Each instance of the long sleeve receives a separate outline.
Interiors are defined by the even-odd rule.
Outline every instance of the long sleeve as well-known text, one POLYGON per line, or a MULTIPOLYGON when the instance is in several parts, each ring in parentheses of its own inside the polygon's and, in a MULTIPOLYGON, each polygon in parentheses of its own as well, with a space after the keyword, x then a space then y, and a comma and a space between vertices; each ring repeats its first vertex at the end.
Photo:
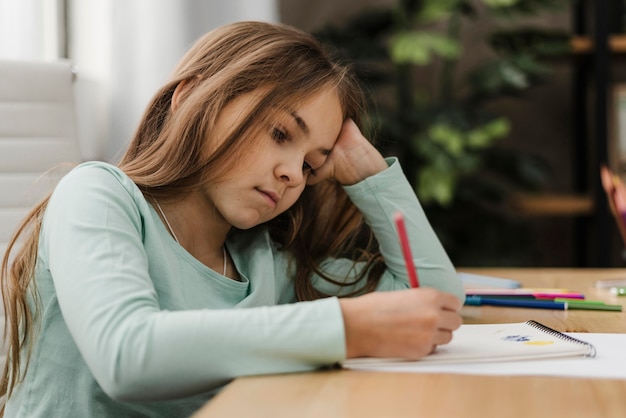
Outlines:
MULTIPOLYGON (((42 326, 46 334, 38 341, 26 384, 45 386, 46 374, 70 371, 84 378, 87 368, 102 389, 113 399, 139 401, 170 399, 210 391, 237 376, 310 370, 345 358, 344 330, 340 307, 336 298, 304 303, 275 306, 275 280, 286 280, 284 273, 274 271, 272 249, 265 234, 252 241, 227 243, 243 276, 242 282, 233 281, 205 267, 171 239, 153 210, 130 180, 110 167, 85 165, 65 177, 54 192, 45 216, 37 277, 43 305, 42 326), (55 362, 66 366, 53 370, 49 366, 55 362)), ((56 376, 72 380, 73 376, 56 376)), ((82 396, 79 390, 73 397, 82 396)))
MULTIPOLYGON (((420 286, 436 288, 453 294, 464 300, 464 290, 452 263, 430 224, 413 190, 403 173, 399 162, 394 158, 387 158, 389 168, 354 185, 344 187, 353 203, 358 207, 377 238, 387 269, 382 278, 379 290, 390 290, 408 287, 408 276, 393 217, 394 211, 401 211, 404 215, 414 261, 419 278, 420 286)), ((345 260, 330 261, 324 268, 346 272, 350 265, 345 260)), ((331 293, 332 288, 320 281, 316 285, 331 293)))
MULTIPOLYGON (((241 276, 241 282, 233 281, 207 268, 173 240, 158 216, 137 187, 122 171, 105 163, 85 163, 63 178, 54 192, 44 216, 35 278, 41 299, 40 324, 27 374, 7 404, 7 416, 26 417, 67 416, 188 416, 201 406, 214 392, 234 377, 246 375, 308 371, 345 359, 345 337, 341 309, 336 296, 311 302, 292 303, 293 288, 285 254, 278 252, 267 234, 252 230, 233 235, 226 243, 241 276)), ((395 207, 405 211, 422 284, 454 291, 456 275, 395 162, 389 169, 346 189, 377 235, 388 266, 380 290, 407 287, 406 273, 389 214, 395 207)), ((347 260, 333 260, 335 271, 348 266, 347 260)))

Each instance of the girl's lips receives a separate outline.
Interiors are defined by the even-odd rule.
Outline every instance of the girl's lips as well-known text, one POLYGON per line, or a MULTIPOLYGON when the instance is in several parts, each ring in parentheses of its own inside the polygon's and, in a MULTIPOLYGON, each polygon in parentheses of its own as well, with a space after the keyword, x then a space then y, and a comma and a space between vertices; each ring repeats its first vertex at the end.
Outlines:
POLYGON ((280 199, 280 197, 276 192, 268 191, 257 188, 257 189, 267 202, 271 204, 272 207, 275 207, 280 199))

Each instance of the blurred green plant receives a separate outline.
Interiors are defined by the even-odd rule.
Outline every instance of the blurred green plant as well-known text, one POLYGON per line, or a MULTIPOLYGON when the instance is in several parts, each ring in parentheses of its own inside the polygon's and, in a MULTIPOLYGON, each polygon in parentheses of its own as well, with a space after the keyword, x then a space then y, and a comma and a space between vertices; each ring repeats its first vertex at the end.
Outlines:
MULTIPOLYGON (((485 257, 464 256, 473 243, 460 237, 490 236, 489 228, 499 228, 491 234, 495 249, 506 249, 508 244, 498 243, 498 236, 516 234, 520 243, 525 226, 514 220, 503 207, 512 192, 540 190, 550 176, 550 168, 537 157, 496 146, 514 130, 507 117, 489 112, 489 102, 506 97, 520 97, 527 90, 542 83, 550 74, 549 57, 569 52, 569 34, 563 31, 518 24, 521 19, 564 6, 568 2, 561 0, 398 0, 392 7, 370 10, 357 15, 342 26, 326 26, 315 34, 352 63, 357 75, 370 92, 371 122, 384 150, 399 156, 405 171, 440 237, 457 263, 480 264, 485 257), (461 73, 457 67, 464 54, 475 53, 464 49, 462 34, 463 25, 470 25, 479 18, 491 20, 494 28, 482 40, 489 55, 471 69, 461 73)), ((511 253, 519 252, 517 264, 523 264, 525 256, 512 246, 511 253)))

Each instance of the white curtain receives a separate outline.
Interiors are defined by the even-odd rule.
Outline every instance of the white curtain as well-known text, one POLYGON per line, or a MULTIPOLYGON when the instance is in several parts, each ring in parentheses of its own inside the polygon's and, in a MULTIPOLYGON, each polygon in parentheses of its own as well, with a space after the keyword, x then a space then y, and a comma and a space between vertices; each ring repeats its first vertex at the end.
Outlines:
POLYGON ((69 36, 69 56, 78 66, 81 94, 93 100, 79 100, 93 109, 82 109, 86 115, 78 115, 83 124, 83 135, 97 135, 91 142, 101 144, 93 148, 94 157, 99 154, 102 159, 115 162, 125 148, 146 105, 152 95, 165 80, 185 51, 196 39, 209 30, 226 23, 241 20, 279 21, 277 0, 68 0, 70 29, 69 36), (92 127, 93 132, 86 132, 92 127))

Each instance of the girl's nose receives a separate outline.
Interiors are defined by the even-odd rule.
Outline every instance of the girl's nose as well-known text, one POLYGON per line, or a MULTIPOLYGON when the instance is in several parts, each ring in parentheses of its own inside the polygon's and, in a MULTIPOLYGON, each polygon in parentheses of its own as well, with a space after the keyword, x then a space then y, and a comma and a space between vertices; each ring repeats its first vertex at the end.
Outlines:
POLYGON ((286 182, 290 186, 294 186, 299 185, 303 180, 304 182, 303 167, 304 161, 299 158, 295 158, 291 160, 284 160, 278 163, 275 169, 275 174, 281 181, 286 182))

